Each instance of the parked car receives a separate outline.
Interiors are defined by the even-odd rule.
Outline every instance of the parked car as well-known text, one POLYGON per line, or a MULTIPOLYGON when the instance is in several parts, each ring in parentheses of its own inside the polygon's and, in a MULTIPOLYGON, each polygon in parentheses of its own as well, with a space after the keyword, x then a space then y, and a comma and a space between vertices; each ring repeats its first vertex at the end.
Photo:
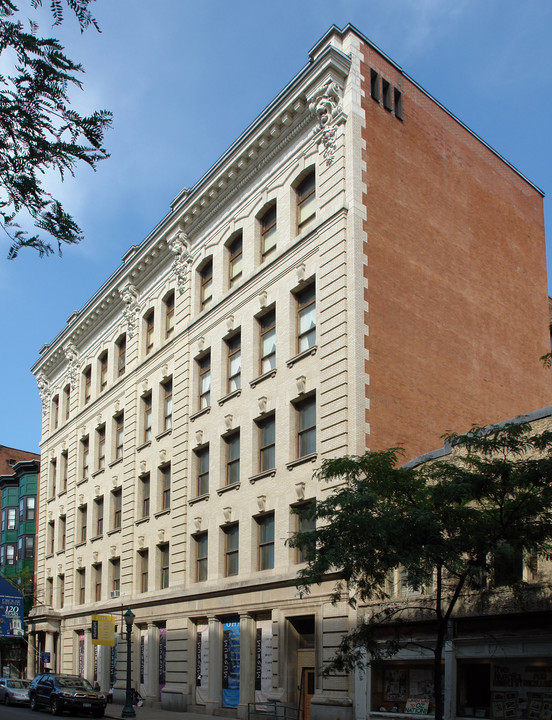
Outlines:
POLYGON ((53 715, 60 715, 65 711, 90 713, 96 718, 103 717, 107 701, 105 693, 95 691, 90 683, 85 679, 78 676, 53 673, 42 673, 35 676, 29 686, 30 705, 32 710, 37 710, 43 707, 49 708, 53 715))
POLYGON ((0 703, 3 703, 7 705, 14 704, 20 704, 29 705, 29 689, 30 681, 21 679, 11 678, 0 678, 0 703))

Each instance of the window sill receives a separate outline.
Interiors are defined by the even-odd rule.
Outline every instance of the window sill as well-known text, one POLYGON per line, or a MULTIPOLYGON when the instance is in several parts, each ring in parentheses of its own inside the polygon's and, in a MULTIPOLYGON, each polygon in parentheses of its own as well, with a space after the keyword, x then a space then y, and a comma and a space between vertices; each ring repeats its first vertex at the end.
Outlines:
POLYGON ((149 440, 145 442, 138 446, 137 445, 136 451, 139 452, 144 449, 150 446, 151 446, 151 440, 149 440))
POLYGON ((103 538, 103 534, 102 534, 95 536, 91 538, 90 537, 90 542, 92 543, 102 539, 103 538))
POLYGON ((120 456, 111 462, 108 467, 111 468, 115 466, 123 461, 123 456, 120 456))
POLYGON ((99 468, 91 474, 91 477, 94 478, 105 472, 105 468, 99 468))
POLYGON ((194 422, 197 418, 201 417, 202 415, 210 413, 211 407, 212 406, 206 406, 190 416, 190 422, 194 422))
POLYGON ((227 485, 217 490, 217 494, 220 496, 229 491, 234 490, 238 490, 240 486, 240 481, 237 482, 230 485, 227 485))
POLYGON ((276 473, 276 468, 272 468, 259 473, 253 476, 249 477, 249 482, 252 484, 266 477, 274 477, 276 473))
POLYGON ((81 485, 88 481, 88 476, 87 476, 83 478, 76 482, 77 486, 81 485))
POLYGON ((221 406, 231 399, 236 397, 240 397, 241 393, 241 388, 240 388, 236 390, 219 399, 218 402, 219 406, 221 406))
POLYGON ((54 553, 50 553, 45 556, 47 560, 48 559, 49 559, 53 557, 54 555, 54 553))
POLYGON ((110 536, 116 533, 122 532, 121 531, 121 527, 116 527, 118 528, 114 528, 108 531, 107 530, 107 535, 110 536))
POLYGON ((254 388, 259 384, 265 380, 269 378, 272 378, 276 376, 276 369, 273 369, 269 371, 257 377, 257 378, 250 382, 250 388, 254 388))
POLYGON ((203 494, 195 497, 189 500, 188 503, 190 506, 200 502, 205 501, 209 499, 210 495, 209 493, 205 493, 203 494))
POLYGON ((159 434, 155 437, 156 441, 158 441, 164 437, 169 436, 172 434, 172 428, 168 428, 170 429, 165 430, 159 434))
POLYGON ((50 503, 54 501, 55 500, 55 496, 50 496, 52 497, 47 498, 47 503, 50 503))
POLYGON ((86 541, 81 541, 77 543, 76 543, 74 547, 76 548, 81 547, 86 545, 86 541))
POLYGON ((56 551, 56 556, 62 555, 65 551, 65 548, 61 549, 56 551))
POLYGON ((313 345, 313 346, 299 353, 287 361, 286 362, 288 368, 294 367, 293 365, 306 357, 315 355, 317 351, 317 345, 313 345))
POLYGON ((148 516, 143 517, 135 521, 135 525, 143 524, 144 523, 149 522, 150 518, 149 514, 148 516))
POLYGON ((315 452, 301 457, 294 460, 286 464, 287 470, 291 470, 297 466, 309 462, 315 462, 319 454, 315 452))
POLYGON ((67 493, 67 491, 65 488, 64 490, 60 490, 58 494, 58 499, 67 493))
POLYGON ((170 508, 166 508, 156 513, 154 513, 154 518, 156 518, 160 517, 164 515, 170 514, 171 511, 170 508))

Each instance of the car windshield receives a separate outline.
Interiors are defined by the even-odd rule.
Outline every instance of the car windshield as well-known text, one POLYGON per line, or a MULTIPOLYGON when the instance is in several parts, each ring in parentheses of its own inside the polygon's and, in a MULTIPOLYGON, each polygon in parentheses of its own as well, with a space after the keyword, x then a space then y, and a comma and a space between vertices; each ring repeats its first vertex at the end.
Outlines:
POLYGON ((86 679, 75 677, 59 677, 56 679, 59 686, 64 687, 76 688, 88 690, 92 690, 93 689, 90 683, 86 679))
POLYGON ((25 689, 29 687, 30 682, 26 680, 23 680, 15 679, 13 680, 9 680, 7 683, 8 687, 10 687, 14 689, 25 689))

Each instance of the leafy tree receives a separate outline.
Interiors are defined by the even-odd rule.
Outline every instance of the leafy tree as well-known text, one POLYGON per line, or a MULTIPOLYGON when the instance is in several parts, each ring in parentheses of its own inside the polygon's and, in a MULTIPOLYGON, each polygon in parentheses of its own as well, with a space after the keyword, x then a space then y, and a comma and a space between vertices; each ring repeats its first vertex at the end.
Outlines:
POLYGON ((399 467, 399 448, 324 461, 318 475, 323 480, 340 483, 326 499, 311 505, 305 513, 317 522, 315 529, 293 534, 289 543, 305 552, 308 564, 297 574, 300 593, 308 593, 311 586, 336 576, 333 601, 347 597, 351 605, 380 599, 376 612, 346 634, 325 673, 342 672, 393 655, 412 641, 399 631, 408 618, 408 602, 390 602, 384 586, 391 570, 402 567, 411 588, 426 588, 415 601, 417 611, 433 624, 434 642, 435 717, 439 720, 443 717, 441 662, 448 621, 464 593, 473 593, 477 599, 489 591, 485 576, 492 581, 498 559, 536 553, 549 557, 552 551, 552 432, 534 433, 530 424, 524 423, 484 429, 475 426, 468 435, 450 435, 445 439, 454 447, 449 459, 399 467), (380 642, 382 624, 390 630, 388 643, 380 642))
MULTIPOLYGON (((69 97, 70 88, 83 87, 77 75, 82 72, 82 67, 67 57, 58 39, 39 36, 37 23, 29 21, 27 31, 19 18, 20 10, 13 0, 0 0, 0 54, 9 61, 13 55, 14 65, 10 75, 0 75, 0 226, 12 241, 8 256, 12 260, 24 246, 34 248, 43 256, 53 252, 52 245, 38 234, 31 234, 21 228, 19 221, 31 219, 37 229, 52 237, 61 255, 62 243, 72 244, 82 240, 82 232, 75 221, 43 186, 42 176, 53 169, 64 178, 67 172, 73 175, 77 164, 82 161, 94 169, 98 161, 109 156, 102 146, 104 132, 111 124, 112 114, 104 109, 83 117, 73 109, 69 97)), ((91 25, 100 30, 88 7, 93 0, 64 0, 75 15, 82 31, 91 25)), ((51 0, 51 9, 55 26, 63 21, 63 0, 51 0)), ((42 0, 31 0, 32 9, 40 6, 42 0)))

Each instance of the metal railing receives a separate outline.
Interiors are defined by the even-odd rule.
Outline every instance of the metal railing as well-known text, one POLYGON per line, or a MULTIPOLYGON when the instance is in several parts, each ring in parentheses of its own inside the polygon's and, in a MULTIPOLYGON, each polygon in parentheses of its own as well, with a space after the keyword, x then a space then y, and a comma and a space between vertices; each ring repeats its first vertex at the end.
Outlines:
POLYGON ((293 706, 285 705, 280 702, 257 702, 255 703, 248 703, 248 720, 299 720, 300 712, 299 708, 293 706))

